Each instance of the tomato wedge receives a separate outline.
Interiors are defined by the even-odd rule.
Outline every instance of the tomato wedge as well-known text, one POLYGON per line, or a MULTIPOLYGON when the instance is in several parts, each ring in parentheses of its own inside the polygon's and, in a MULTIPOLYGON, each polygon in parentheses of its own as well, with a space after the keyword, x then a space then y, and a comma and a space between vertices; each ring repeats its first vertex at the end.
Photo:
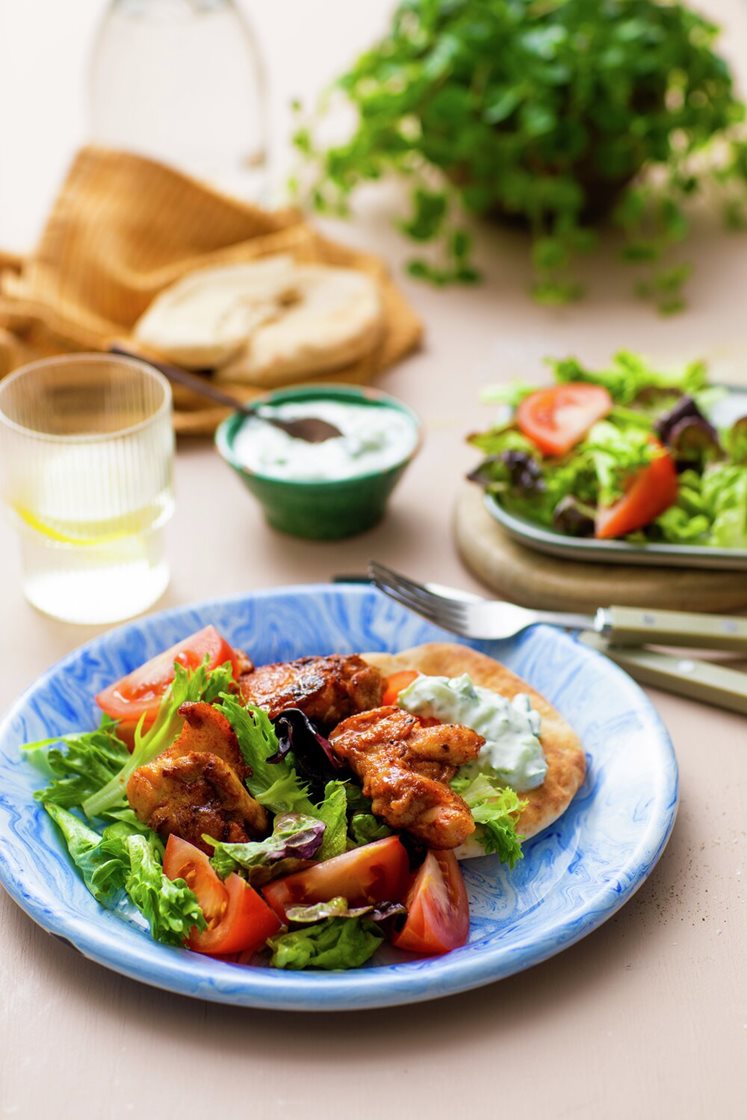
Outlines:
POLYGON ((195 893, 207 921, 207 929, 200 931, 193 927, 187 943, 188 947, 198 952, 210 955, 223 955, 255 952, 281 927, 278 918, 258 893, 237 874, 231 873, 223 883, 211 867, 207 855, 186 841, 171 834, 168 839, 164 859, 164 871, 170 879, 183 878, 195 893))
POLYGON ((171 834, 168 838, 164 854, 163 869, 169 879, 183 879, 196 895, 208 925, 217 923, 225 912, 227 905, 227 889, 213 869, 205 852, 178 836, 171 834))
POLYGON ((516 422, 521 432, 536 445, 543 454, 549 456, 561 456, 581 441, 593 424, 607 415, 613 407, 613 402, 608 390, 601 386, 583 383, 570 382, 534 391, 521 401, 516 411, 516 422))
POLYGON ((122 721, 125 729, 134 728, 141 716, 145 715, 145 727, 149 726, 154 721, 162 696, 175 677, 174 662, 178 662, 189 669, 195 669, 208 657, 208 669, 213 669, 227 661, 232 663, 235 676, 237 668, 237 655, 231 647, 211 624, 166 650, 105 689, 96 696, 96 703, 104 712, 113 718, 122 721))
POLYGON ((677 500, 678 482, 674 461, 661 445, 656 444, 660 452, 649 465, 635 476, 622 498, 609 507, 599 509, 596 516, 595 535, 596 539, 609 539, 623 536, 647 525, 672 505, 677 500))
POLYGON ((203 931, 193 930, 188 941, 189 948, 208 955, 224 955, 236 953, 252 953, 257 951, 265 944, 266 940, 280 929, 281 924, 276 915, 254 889, 236 873, 231 873, 224 882, 227 895, 227 907, 221 920, 203 931))
POLYGON ((460 866, 452 851, 429 851, 408 893, 405 903, 408 915, 402 930, 394 936, 393 943, 397 948, 422 955, 439 955, 466 944, 469 932, 469 908, 467 894, 460 866))
POLYGON ((362 905, 373 902, 401 901, 406 894, 410 878, 408 856, 398 836, 390 836, 347 852, 306 869, 270 882, 262 888, 263 895, 278 916, 284 920, 287 909, 292 906, 325 901, 342 895, 352 905, 362 905))
POLYGON ((396 705, 398 694, 415 680, 419 674, 416 670, 401 670, 387 677, 385 683, 385 690, 382 699, 382 706, 396 705))

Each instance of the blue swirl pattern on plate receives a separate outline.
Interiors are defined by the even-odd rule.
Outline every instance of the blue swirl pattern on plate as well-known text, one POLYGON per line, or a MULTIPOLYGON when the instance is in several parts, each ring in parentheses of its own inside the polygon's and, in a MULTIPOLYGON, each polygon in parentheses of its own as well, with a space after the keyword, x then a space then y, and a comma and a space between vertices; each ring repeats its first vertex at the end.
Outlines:
POLYGON ((297 973, 228 964, 152 942, 141 916, 126 906, 109 913, 94 901, 75 872, 47 815, 32 798, 39 777, 18 751, 23 743, 96 725, 92 695, 148 658, 210 622, 260 663, 317 653, 395 650, 430 640, 454 639, 367 587, 316 585, 270 591, 174 610, 130 623, 88 643, 47 672, 17 703, 0 728, 0 879, 17 903, 43 928, 70 941, 87 957, 129 977, 171 991, 203 999, 253 1007, 328 1011, 398 1005, 436 998, 489 983, 534 965, 582 938, 611 916, 643 882, 660 856, 673 828, 678 796, 677 766, 669 737, 645 695, 620 669, 559 631, 540 626, 508 642, 473 644, 506 664, 549 698, 581 736, 589 764, 586 782, 563 818, 525 845, 525 858, 509 873, 491 856, 464 864, 470 900, 471 932, 468 945, 441 958, 413 960, 384 949, 370 966, 353 972, 297 973))

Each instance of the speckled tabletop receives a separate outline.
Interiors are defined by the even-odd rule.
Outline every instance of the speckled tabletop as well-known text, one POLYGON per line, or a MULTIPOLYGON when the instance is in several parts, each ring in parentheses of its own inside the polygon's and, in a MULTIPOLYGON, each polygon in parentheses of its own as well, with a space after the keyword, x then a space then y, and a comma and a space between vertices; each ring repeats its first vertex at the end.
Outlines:
MULTIPOLYGON (((475 1115, 604 1118, 743 1117, 747 1003, 745 979, 747 723, 738 716, 648 691, 676 746, 682 799, 672 839, 654 871, 628 903, 598 930, 552 959, 498 983, 441 1001, 397 1009, 315 1015, 252 1010, 190 1000, 136 983, 87 960, 46 934, 0 892, 4 950, 0 960, 0 1116, 31 1118, 230 1115, 285 1118, 475 1115)), ((485 381, 539 375, 544 354, 602 360, 620 346, 640 348, 657 359, 706 355, 724 378, 747 383, 747 340, 744 335, 745 241, 725 235, 704 215, 697 220, 691 252, 698 265, 686 314, 663 320, 629 295, 629 278, 602 256, 588 265, 589 296, 584 303, 562 310, 540 310, 524 295, 525 247, 518 236, 486 231, 482 251, 488 281, 477 289, 437 291, 403 281, 428 330, 424 349, 379 382, 420 411, 426 442, 378 528, 342 544, 292 541, 267 529, 256 506, 207 443, 184 443, 176 463, 177 511, 168 533, 173 579, 161 606, 174 606, 253 589, 326 580, 336 572, 360 572, 372 557, 419 577, 481 590, 460 563, 450 533, 452 506, 473 456, 463 437, 490 419, 477 391, 485 381), (195 529, 209 518, 210 534, 195 529)), ((15 105, 6 151, 15 172, 1 186, 0 242, 32 235, 42 200, 40 178, 57 173, 53 161, 72 148, 83 128, 77 101, 63 79, 81 66, 99 3, 50 6, 48 0, 0 1, 19 57, 32 58, 42 11, 49 50, 28 100, 11 97, 13 72, 0 74, 0 105, 15 105), (21 160, 30 130, 53 136, 45 166, 40 135, 30 165, 21 160), (24 198, 20 167, 34 187, 24 198), (64 115, 52 96, 59 82, 64 115), (51 51, 62 36, 71 49, 51 51)), ((271 5, 250 5, 269 61, 276 105, 317 87, 381 26, 388 2, 328 0, 324 7, 277 0, 271 5)), ((13 534, 0 526, 0 611, 4 637, 0 697, 3 711, 49 665, 98 632, 43 618, 22 600, 13 534)), ((368 201, 355 226, 337 226, 334 233, 385 254, 397 270, 407 253, 386 221, 387 194, 368 201)), ((713 0, 709 7, 732 20, 731 50, 747 42, 747 4, 713 0)))

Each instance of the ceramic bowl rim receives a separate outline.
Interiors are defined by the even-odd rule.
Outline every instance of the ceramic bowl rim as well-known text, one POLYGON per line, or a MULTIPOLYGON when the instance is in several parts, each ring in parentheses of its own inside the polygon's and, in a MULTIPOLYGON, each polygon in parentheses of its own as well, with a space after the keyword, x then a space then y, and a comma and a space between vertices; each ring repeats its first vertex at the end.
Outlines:
POLYGON ((234 411, 220 423, 216 431, 214 441, 218 451, 224 460, 240 474, 250 479, 283 487, 298 487, 302 489, 322 489, 350 486, 373 479, 386 477, 401 470, 413 460, 422 448, 424 436, 422 419, 412 408, 400 399, 377 388, 344 383, 315 383, 307 386, 290 386, 273 390, 251 402, 258 405, 274 403, 293 399, 319 396, 332 398, 337 396, 351 400, 365 399, 376 405, 391 409, 405 415, 412 425, 415 433, 415 441, 408 453, 388 466, 363 472, 344 478, 320 479, 304 479, 282 478, 255 470, 240 462, 233 453, 233 441, 241 426, 241 413, 234 411))

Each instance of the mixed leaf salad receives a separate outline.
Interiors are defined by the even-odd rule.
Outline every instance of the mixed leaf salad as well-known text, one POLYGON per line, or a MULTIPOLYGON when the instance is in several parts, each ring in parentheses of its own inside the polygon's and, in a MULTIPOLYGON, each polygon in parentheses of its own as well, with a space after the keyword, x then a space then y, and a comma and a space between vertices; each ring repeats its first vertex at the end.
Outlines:
POLYGON ((577 537, 616 538, 636 543, 666 543, 740 549, 747 548, 747 414, 720 431, 708 417, 712 406, 727 391, 708 384, 707 365, 697 360, 676 371, 657 370, 635 353, 619 352, 608 368, 592 370, 573 358, 550 361, 556 384, 542 389, 520 383, 484 390, 483 400, 510 407, 510 418, 486 431, 469 436, 469 442, 486 456, 469 477, 483 486, 509 512, 563 534, 577 537))
MULTIPOLYGON (((35 795, 54 822, 88 890, 102 906, 115 910, 128 901, 145 917, 155 940, 238 963, 264 964, 283 969, 350 969, 364 964, 386 940, 414 955, 439 954, 465 943, 469 930, 468 902, 461 871, 453 852, 431 852, 405 833, 397 834, 376 816, 358 784, 331 755, 328 741, 300 709, 289 709, 271 719, 262 707, 243 703, 236 681, 242 657, 210 625, 109 687, 95 699, 104 713, 97 728, 27 745, 23 750, 48 781, 35 795), (248 770, 247 791, 269 814, 266 835, 248 842, 227 842, 203 835, 204 851, 172 832, 165 841, 136 815, 127 799, 127 783, 137 769, 154 761, 175 742, 184 725, 183 704, 213 705, 229 722, 248 770)), ((481 775, 462 792, 478 824, 483 845, 511 866, 523 855, 515 825, 524 803, 514 792, 481 775)), ((396 700, 398 684, 392 681, 386 702, 396 700)))

